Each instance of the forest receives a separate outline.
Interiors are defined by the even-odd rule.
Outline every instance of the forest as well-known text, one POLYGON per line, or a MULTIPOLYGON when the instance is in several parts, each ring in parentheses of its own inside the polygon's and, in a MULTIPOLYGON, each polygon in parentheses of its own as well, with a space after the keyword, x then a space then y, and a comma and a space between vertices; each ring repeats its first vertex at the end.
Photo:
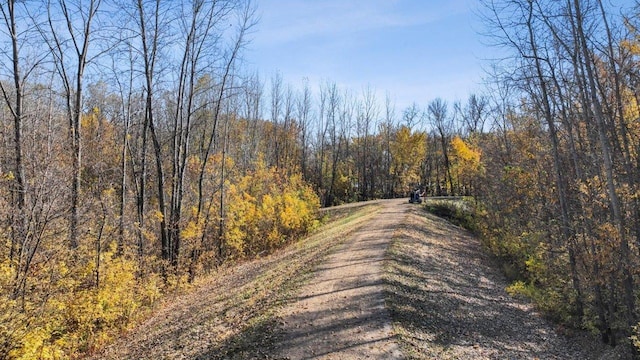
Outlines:
POLYGON ((183 1, 179 7, 159 0, 55 0, 38 2, 10 0, 1 4, 0 88, 0 359, 54 359, 74 357, 100 347, 144 317, 166 295, 187 290, 196 280, 223 265, 263 256, 310 233, 320 224, 318 208, 358 201, 406 196, 417 188, 429 195, 464 195, 474 209, 473 227, 489 251, 499 258, 512 284, 507 291, 531 297, 546 314, 565 326, 590 331, 612 346, 631 343, 640 348, 639 304, 640 224, 640 23, 637 13, 621 14, 601 0, 483 0, 483 14, 491 42, 510 55, 492 62, 486 91, 452 103, 436 97, 397 110, 391 95, 381 100, 373 88, 345 89, 328 80, 319 86, 286 84, 279 72, 265 77, 244 66, 242 52, 248 47, 258 16, 251 0, 183 1))

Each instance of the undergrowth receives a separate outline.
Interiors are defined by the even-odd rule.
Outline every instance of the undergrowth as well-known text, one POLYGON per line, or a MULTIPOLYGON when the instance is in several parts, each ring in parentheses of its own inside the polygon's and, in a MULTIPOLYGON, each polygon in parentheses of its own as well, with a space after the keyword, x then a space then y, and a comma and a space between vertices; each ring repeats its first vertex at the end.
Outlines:
POLYGON ((476 206, 471 199, 465 198, 449 200, 441 199, 431 199, 427 198, 425 201, 424 208, 430 213, 436 216, 443 218, 456 225, 464 228, 474 233, 477 233, 477 224, 475 216, 476 206))

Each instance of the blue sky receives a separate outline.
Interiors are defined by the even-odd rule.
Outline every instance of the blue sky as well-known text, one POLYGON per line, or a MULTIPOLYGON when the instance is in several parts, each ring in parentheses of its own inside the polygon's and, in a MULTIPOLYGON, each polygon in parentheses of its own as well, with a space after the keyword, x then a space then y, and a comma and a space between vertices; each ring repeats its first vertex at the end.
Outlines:
POLYGON ((279 71, 285 82, 299 88, 306 77, 313 88, 327 80, 357 93, 369 86, 375 90, 381 104, 387 92, 395 102, 397 110, 401 110, 415 102, 423 107, 434 98, 440 97, 450 102, 456 99, 465 100, 471 92, 480 92, 484 73, 482 69, 493 50, 483 44, 482 24, 476 15, 478 0, 255 0, 260 20, 245 58, 250 68, 257 69, 263 78, 269 79, 279 71))

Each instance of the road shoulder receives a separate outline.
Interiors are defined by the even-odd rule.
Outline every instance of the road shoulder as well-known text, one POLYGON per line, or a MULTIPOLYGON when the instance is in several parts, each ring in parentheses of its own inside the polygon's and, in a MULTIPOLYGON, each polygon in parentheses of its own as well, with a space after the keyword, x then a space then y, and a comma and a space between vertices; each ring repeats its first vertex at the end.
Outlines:
POLYGON ((536 311, 533 305, 524 300, 510 297, 505 290, 508 283, 491 258, 483 251, 479 240, 468 232, 426 212, 419 207, 415 207, 411 211, 406 221, 397 233, 387 257, 385 278, 388 285, 387 302, 402 349, 410 359, 496 359, 500 358, 517 359, 590 359, 590 353, 569 339, 557 333, 554 325, 542 318, 536 311))

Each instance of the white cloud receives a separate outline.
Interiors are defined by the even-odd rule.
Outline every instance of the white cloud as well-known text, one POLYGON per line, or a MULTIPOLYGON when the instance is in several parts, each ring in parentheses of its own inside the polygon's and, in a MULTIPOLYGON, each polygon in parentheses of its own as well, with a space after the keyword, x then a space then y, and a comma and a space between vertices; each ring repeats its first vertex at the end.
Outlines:
POLYGON ((259 12, 262 16, 255 42, 266 46, 319 36, 334 36, 346 33, 350 33, 384 28, 410 26, 424 24, 437 20, 444 12, 436 6, 425 6, 425 2, 419 1, 417 6, 410 1, 370 0, 347 1, 341 0, 305 1, 285 0, 258 0, 259 12))
POLYGON ((400 110, 415 101, 422 103, 436 97, 450 99, 465 98, 479 80, 477 59, 472 53, 478 44, 470 27, 473 6, 477 4, 477 0, 256 0, 262 17, 250 50, 249 63, 256 66, 267 79, 279 70, 286 81, 297 88, 305 77, 313 88, 329 80, 356 93, 369 83, 375 91, 379 101, 383 101, 386 93, 390 93, 400 110))

